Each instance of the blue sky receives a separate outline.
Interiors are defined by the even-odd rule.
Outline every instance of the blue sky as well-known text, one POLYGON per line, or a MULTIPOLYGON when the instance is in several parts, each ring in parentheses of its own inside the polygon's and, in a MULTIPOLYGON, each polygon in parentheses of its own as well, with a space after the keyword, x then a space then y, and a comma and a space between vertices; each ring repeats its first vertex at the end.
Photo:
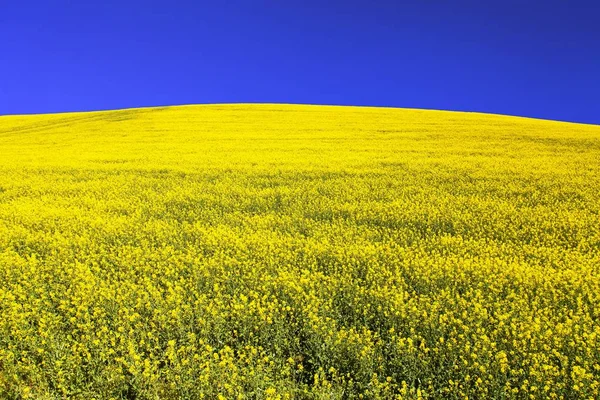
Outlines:
POLYGON ((9 0, 0 2, 0 114, 76 111, 176 104, 258 102, 365 105, 478 111, 600 124, 600 1, 439 1, 334 0, 276 1, 151 1, 123 0, 85 1, 9 0))

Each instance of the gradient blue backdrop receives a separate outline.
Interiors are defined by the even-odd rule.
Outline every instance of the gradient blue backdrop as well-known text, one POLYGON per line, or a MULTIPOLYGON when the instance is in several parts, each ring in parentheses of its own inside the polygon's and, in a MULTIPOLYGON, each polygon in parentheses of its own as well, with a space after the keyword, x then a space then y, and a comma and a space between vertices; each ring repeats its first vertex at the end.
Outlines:
POLYGON ((267 102, 370 105, 480 111, 600 124, 600 1, 547 1, 345 0, 200 1, 104 0, 0 0, 0 114, 89 110, 192 103, 267 102))

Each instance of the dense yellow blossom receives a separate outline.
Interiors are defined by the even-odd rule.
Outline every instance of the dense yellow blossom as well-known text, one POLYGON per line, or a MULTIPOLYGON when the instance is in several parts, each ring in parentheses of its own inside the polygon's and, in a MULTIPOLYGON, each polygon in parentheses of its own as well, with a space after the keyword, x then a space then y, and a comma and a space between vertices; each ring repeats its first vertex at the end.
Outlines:
POLYGON ((90 113, 0 117, 0 398, 151 399, 164 398, 245 399, 369 399, 600 398, 600 127, 482 114, 376 108, 272 105, 221 105, 154 108, 90 113))

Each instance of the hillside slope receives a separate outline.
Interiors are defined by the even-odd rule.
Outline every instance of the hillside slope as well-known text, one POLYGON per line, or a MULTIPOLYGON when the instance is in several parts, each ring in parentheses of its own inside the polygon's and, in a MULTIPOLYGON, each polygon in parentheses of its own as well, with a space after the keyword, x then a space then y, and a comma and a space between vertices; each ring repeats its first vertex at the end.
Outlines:
POLYGON ((485 114, 402 109, 264 104, 183 106, 84 113, 0 117, 0 398, 73 398, 271 398, 438 398, 592 398, 600 396, 600 127, 485 114))

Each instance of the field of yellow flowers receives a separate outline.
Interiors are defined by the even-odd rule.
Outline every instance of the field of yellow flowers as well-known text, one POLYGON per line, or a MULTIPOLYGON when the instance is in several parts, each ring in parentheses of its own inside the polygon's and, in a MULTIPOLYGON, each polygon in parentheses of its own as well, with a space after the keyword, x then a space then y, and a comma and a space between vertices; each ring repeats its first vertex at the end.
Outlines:
POLYGON ((378 108, 274 105, 183 106, 86 113, 0 117, 0 399, 440 399, 597 399, 600 395, 600 127, 485 114, 378 108))

